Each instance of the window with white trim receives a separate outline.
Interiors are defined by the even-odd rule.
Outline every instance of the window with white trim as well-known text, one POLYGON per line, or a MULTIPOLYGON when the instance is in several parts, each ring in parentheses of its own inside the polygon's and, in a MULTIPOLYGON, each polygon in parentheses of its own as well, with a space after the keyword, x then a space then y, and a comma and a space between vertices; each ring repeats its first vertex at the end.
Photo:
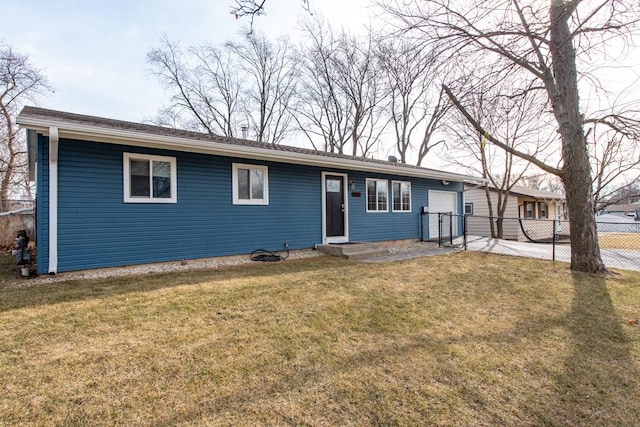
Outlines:
POLYGON ((392 188, 393 212, 411 212, 411 182, 396 181, 392 181, 392 188))
POLYGON ((388 187, 387 180, 373 179, 366 179, 367 207, 367 212, 388 212, 388 187))
POLYGON ((141 154, 135 153, 123 153, 124 195, 124 202, 129 203, 177 203, 177 186, 176 157, 171 157, 141 154))
POLYGON ((233 163, 232 168, 232 178, 233 204, 256 205, 269 205, 268 190, 268 166, 233 163))

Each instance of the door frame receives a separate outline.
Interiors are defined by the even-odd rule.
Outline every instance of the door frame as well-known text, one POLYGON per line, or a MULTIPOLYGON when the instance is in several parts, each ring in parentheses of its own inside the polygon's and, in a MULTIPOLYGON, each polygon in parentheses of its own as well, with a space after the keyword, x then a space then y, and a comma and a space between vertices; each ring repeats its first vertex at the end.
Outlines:
POLYGON ((344 243, 349 241, 349 225, 348 202, 348 175, 345 173, 338 173, 322 171, 321 176, 322 189, 321 193, 322 201, 322 244, 337 243, 344 243), (326 232, 326 176, 339 176, 343 178, 343 193, 345 209, 344 210, 344 236, 337 236, 327 237, 326 232))

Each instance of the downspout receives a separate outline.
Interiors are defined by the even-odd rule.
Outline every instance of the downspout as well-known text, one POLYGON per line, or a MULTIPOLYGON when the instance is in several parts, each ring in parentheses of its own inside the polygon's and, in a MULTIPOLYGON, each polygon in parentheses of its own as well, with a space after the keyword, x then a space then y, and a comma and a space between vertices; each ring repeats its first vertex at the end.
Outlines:
POLYGON ((50 127, 49 130, 49 260, 48 273, 52 275, 57 273, 58 263, 58 156, 59 136, 57 127, 50 127))

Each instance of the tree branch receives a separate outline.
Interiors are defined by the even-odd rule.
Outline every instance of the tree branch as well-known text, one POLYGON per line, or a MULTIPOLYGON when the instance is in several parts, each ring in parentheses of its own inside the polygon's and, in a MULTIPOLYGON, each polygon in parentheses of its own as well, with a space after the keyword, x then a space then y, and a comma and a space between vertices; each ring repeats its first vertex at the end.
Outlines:
POLYGON ((462 105, 457 98, 448 87, 449 86, 443 84, 442 87, 445 92, 454 105, 474 128, 477 131, 490 141, 500 148, 535 165, 546 172, 562 177, 562 170, 548 165, 535 157, 515 149, 500 141, 493 136, 476 121, 462 105))

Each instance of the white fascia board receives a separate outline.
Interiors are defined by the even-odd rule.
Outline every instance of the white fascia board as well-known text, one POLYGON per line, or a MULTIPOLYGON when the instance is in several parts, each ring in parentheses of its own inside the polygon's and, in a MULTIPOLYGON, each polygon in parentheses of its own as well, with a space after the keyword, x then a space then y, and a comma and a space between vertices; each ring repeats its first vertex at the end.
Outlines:
POLYGON ((156 134, 113 128, 109 128, 45 119, 26 117, 19 117, 18 123, 23 127, 36 130, 46 136, 50 126, 58 127, 60 137, 150 148, 167 149, 178 151, 278 162, 337 169, 344 169, 357 171, 398 175, 440 180, 447 180, 461 182, 481 182, 485 179, 470 176, 440 171, 404 168, 398 164, 382 164, 350 159, 276 150, 238 145, 156 134))

